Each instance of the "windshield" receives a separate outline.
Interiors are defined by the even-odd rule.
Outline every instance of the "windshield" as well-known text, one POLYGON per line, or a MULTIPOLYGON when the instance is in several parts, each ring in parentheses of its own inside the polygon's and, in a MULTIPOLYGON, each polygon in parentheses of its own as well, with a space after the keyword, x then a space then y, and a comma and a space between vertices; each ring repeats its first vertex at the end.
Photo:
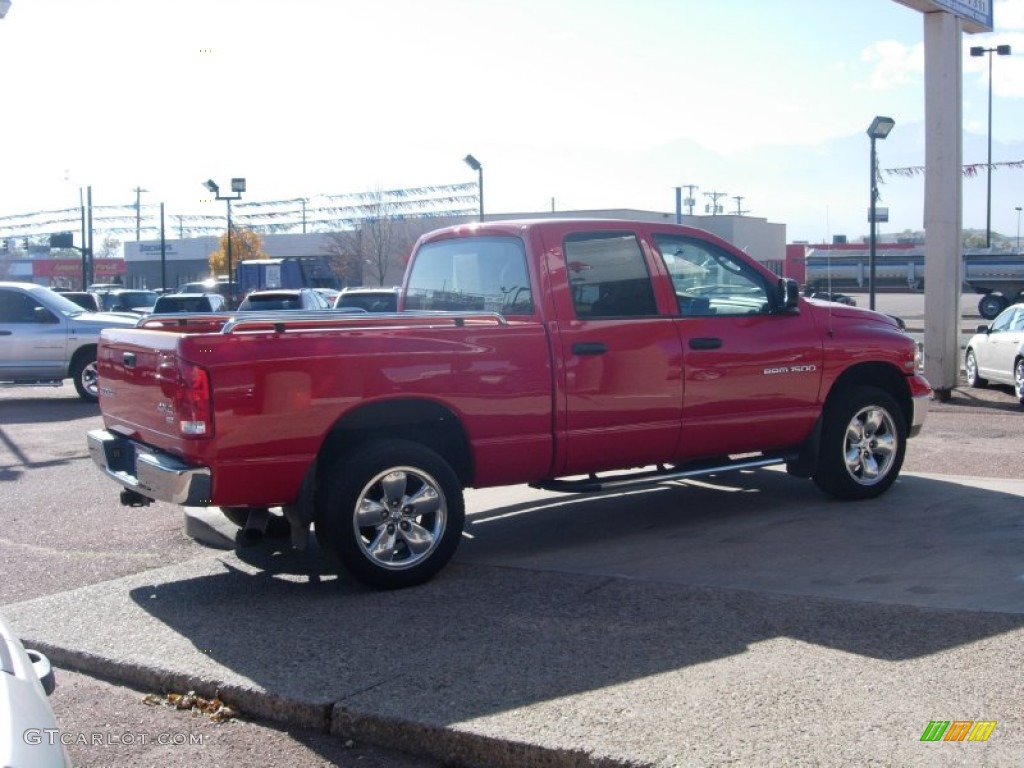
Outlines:
POLYGON ((124 306, 131 308, 146 307, 153 306, 159 296, 154 292, 139 292, 137 293, 124 293, 119 295, 119 302, 124 306))
POLYGON ((103 306, 106 311, 123 311, 138 308, 153 307, 159 295, 151 291, 121 291, 114 293, 104 294, 102 298, 103 306))
POLYGON ((86 312, 86 309, 56 292, 50 291, 47 306, 66 316, 74 316, 86 312))

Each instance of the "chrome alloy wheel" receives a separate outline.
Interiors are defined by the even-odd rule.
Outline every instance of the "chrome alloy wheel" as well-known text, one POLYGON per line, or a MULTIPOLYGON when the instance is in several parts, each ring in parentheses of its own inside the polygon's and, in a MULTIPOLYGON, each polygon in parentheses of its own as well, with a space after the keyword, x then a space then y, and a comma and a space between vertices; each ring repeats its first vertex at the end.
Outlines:
POLYGON ((898 433, 892 415, 884 408, 872 404, 857 411, 847 427, 845 441, 845 462, 848 473, 855 482, 864 486, 870 486, 882 481, 893 467, 898 447, 898 433))
POLYGON ((441 486, 435 478, 420 469, 402 466, 390 468, 374 477, 365 485, 358 498, 353 523, 356 540, 363 555, 377 566, 390 570, 400 570, 413 567, 429 557, 441 542, 448 520, 447 507, 441 486))
POLYGON ((1016 362, 1014 370, 1014 384, 1016 396, 1020 404, 1024 405, 1024 358, 1016 362))
POLYGON ((965 363, 965 373, 967 382, 969 386, 973 387, 977 386, 979 378, 977 361, 973 349, 967 352, 965 363))
POLYGON ((91 396, 95 398, 99 397, 98 374, 98 365, 96 360, 93 360, 82 369, 80 376, 82 388, 91 396))

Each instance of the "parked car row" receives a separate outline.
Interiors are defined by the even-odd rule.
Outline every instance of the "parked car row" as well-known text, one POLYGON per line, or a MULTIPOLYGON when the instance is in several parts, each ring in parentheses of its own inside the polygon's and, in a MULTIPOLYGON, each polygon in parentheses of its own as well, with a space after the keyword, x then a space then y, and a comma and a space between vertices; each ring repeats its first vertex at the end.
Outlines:
MULTIPOLYGON (((161 294, 149 290, 114 288, 75 292, 59 292, 32 283, 0 282, 0 385, 23 385, 58 386, 70 378, 82 400, 96 402, 99 396, 96 369, 96 353, 100 330, 109 327, 132 327, 148 313, 177 313, 222 312, 228 310, 226 298, 218 292, 175 293, 161 294)), ((332 310, 347 312, 393 312, 397 310, 398 288, 353 288, 340 291, 332 304, 323 293, 315 289, 269 289, 251 292, 241 303, 237 311, 332 310)))
MULTIPOLYGON (((182 284, 169 292, 140 289, 128 289, 100 284, 91 285, 89 291, 59 291, 63 297, 92 312, 124 312, 139 315, 154 313, 205 312, 217 312, 230 309, 227 294, 231 284, 210 280, 182 284)), ((323 288, 301 289, 264 289, 251 292, 238 306, 239 311, 304 310, 341 309, 371 312, 397 312, 399 287, 350 287, 339 290, 323 288)))
POLYGON ((137 314, 147 314, 152 311, 154 303, 159 295, 157 291, 142 289, 128 289, 121 287, 108 288, 101 284, 97 284, 89 287, 88 291, 57 291, 65 298, 79 305, 88 311, 99 312, 127 312, 137 314))

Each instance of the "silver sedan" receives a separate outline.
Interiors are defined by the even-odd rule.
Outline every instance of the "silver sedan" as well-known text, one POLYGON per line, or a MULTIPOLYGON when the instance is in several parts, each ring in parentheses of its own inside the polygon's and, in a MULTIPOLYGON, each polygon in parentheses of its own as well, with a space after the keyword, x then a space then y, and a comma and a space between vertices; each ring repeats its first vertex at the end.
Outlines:
POLYGON ((976 333, 968 342, 965 354, 965 368, 968 385, 972 387, 984 387, 990 382, 1012 385, 1019 403, 1024 406, 1024 303, 1018 303, 1006 308, 988 326, 979 326, 976 333))

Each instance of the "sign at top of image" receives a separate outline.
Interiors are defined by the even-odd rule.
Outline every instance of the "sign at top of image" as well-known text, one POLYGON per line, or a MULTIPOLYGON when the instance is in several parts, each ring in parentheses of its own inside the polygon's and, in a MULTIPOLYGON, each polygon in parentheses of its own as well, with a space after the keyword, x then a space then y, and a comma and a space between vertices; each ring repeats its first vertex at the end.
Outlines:
POLYGON ((964 23, 964 30, 973 33, 991 32, 993 28, 993 0, 896 0, 896 2, 923 12, 932 12, 945 11, 960 17, 964 23))

